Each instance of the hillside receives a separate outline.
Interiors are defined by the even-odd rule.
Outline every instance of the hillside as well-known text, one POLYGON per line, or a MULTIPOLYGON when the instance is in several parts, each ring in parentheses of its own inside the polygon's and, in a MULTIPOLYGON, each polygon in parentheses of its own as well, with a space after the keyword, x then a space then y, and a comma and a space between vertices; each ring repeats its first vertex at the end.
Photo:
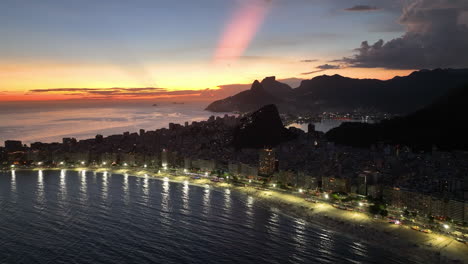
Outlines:
POLYGON ((276 81, 275 77, 268 77, 261 81, 263 82, 256 81, 252 84, 251 89, 247 90, 221 100, 216 101, 210 104, 205 110, 216 112, 231 112, 235 111, 242 112, 249 112, 258 109, 263 106, 269 104, 281 104, 285 102, 283 98, 289 96, 292 92, 292 88, 286 84, 276 81))
POLYGON ((447 150, 468 150, 468 128, 466 124, 468 121, 468 111, 466 105, 468 98, 468 84, 450 91, 430 105, 409 115, 402 117, 393 119, 376 124, 348 123, 344 123, 340 127, 330 130, 326 135, 328 140, 341 144, 363 147, 368 147, 379 142, 395 145, 397 144, 406 145, 419 150, 431 150, 433 145, 440 149, 447 150))
MULTIPOLYGON (((375 79, 357 79, 349 78, 338 75, 329 76, 325 75, 302 81, 299 87, 294 89, 271 78, 265 78, 261 84, 261 92, 256 92, 252 89, 210 104, 206 109, 214 112, 233 111, 248 112, 267 104, 276 104, 282 112, 317 111, 349 111, 359 108, 370 109, 394 113, 410 113, 427 105, 452 89, 468 82, 468 69, 436 69, 434 70, 424 70, 416 71, 407 76, 399 77, 384 81, 375 79)), ((257 81, 252 87, 257 86, 257 81)))

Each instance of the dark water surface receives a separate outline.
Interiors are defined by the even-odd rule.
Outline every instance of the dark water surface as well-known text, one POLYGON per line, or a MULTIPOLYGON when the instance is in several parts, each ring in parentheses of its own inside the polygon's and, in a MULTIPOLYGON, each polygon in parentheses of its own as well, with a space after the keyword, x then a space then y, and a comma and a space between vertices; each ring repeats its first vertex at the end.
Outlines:
POLYGON ((0 173, 0 263, 416 263, 392 254, 379 247, 371 246, 362 242, 300 219, 295 219, 284 215, 249 196, 229 190, 200 187, 154 179, 116 174, 66 171, 9 171, 0 173))

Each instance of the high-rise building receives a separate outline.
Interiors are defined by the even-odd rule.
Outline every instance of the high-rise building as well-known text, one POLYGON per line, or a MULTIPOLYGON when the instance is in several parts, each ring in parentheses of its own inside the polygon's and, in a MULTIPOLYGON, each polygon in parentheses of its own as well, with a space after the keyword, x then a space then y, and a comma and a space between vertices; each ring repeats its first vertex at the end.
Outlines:
POLYGON ((11 140, 7 140, 4 142, 6 151, 9 152, 19 151, 22 150, 22 143, 21 141, 11 140))
POLYGON ((259 165, 258 174, 261 176, 271 176, 276 171, 277 165, 276 167, 276 162, 275 151, 272 149, 261 149, 259 153, 259 165))

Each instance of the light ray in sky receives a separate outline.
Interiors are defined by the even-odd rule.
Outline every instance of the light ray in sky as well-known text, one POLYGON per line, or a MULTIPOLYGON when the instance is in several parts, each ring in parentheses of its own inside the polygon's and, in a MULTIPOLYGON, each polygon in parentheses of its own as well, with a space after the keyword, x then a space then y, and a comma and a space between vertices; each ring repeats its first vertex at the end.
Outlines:
POLYGON ((226 25, 215 52, 214 62, 218 63, 222 60, 234 60, 240 57, 246 50, 258 31, 261 25, 264 21, 268 12, 271 0, 242 0, 239 7, 236 9, 226 25))

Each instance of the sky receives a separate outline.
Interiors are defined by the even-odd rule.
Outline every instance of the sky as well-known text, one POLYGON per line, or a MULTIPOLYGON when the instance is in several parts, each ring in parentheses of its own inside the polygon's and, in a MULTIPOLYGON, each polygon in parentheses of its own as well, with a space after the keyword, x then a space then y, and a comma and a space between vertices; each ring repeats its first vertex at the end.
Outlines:
POLYGON ((54 100, 69 99, 118 99, 181 98, 191 97, 204 98, 229 95, 246 87, 254 80, 274 75, 294 87, 298 86, 301 79, 309 79, 321 74, 338 74, 350 77, 388 79, 398 75, 407 75, 414 70, 426 68, 468 67, 468 52, 460 52, 468 47, 468 1, 464 0, 201 0, 112 0, 41 0, 1 0, 0 5, 0 101, 54 100))

